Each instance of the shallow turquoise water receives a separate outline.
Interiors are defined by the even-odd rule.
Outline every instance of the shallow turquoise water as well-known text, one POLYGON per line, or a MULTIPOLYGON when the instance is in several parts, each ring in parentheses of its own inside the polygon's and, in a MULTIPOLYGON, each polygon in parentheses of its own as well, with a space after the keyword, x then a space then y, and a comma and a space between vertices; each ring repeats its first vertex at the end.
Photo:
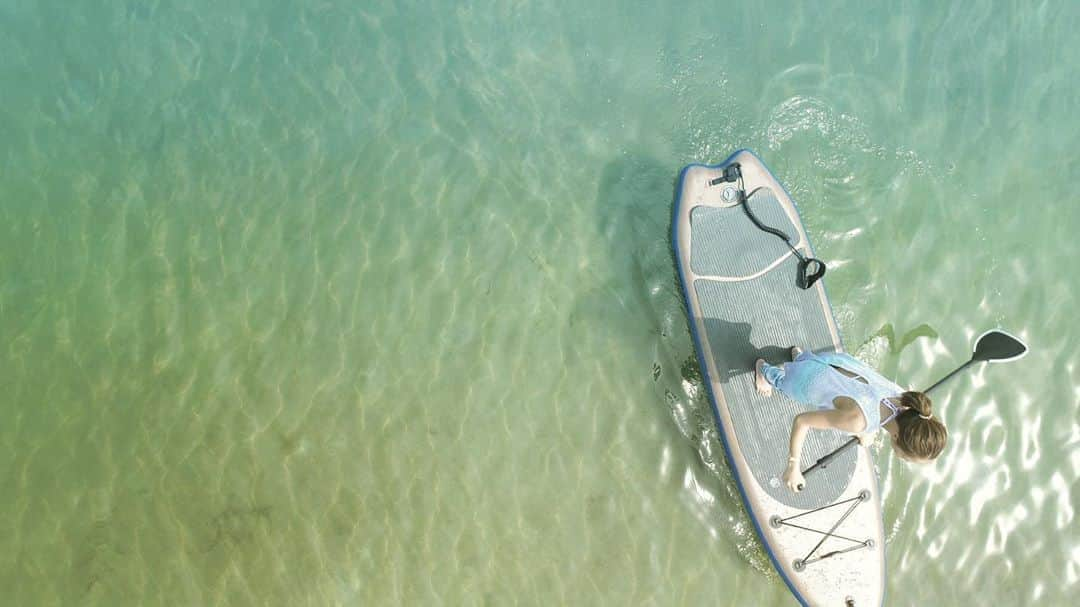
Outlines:
POLYGON ((914 387, 927 385, 962 361, 974 335, 999 325, 1025 338, 1034 350, 1021 363, 978 369, 951 384, 936 400, 954 441, 938 464, 919 468, 893 462, 887 445, 877 449, 884 495, 889 605, 964 604, 976 596, 1001 604, 1067 604, 1080 585, 1080 423, 1074 357, 1079 211, 1071 182, 1080 160, 1078 4, 913 3, 886 10, 841 2, 769 7, 686 2, 673 9, 638 3, 109 2, 102 6, 0 1, 0 387, 0 481, 0 586, 16 605, 792 604, 791 595, 769 566, 743 510, 693 369, 693 353, 667 241, 673 180, 686 162, 717 162, 739 147, 756 149, 796 197, 819 254, 830 263, 828 287, 848 348, 914 387))

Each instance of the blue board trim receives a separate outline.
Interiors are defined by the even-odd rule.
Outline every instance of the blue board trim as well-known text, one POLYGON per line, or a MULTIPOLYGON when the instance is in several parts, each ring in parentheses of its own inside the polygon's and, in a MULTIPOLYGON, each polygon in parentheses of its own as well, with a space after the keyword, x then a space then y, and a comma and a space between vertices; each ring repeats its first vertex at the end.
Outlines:
MULTIPOLYGON (((688 322, 695 346, 695 351, 721 440, 729 466, 737 485, 742 501, 761 543, 768 555, 776 571, 800 604, 806 607, 811 607, 785 574, 776 556, 767 542, 748 499, 737 467, 732 465, 733 458, 718 408, 706 362, 703 357, 702 343, 693 319, 687 282, 679 248, 678 229, 684 180, 689 169, 696 167, 715 169, 728 165, 741 153, 749 154, 758 160, 767 171, 773 173, 755 153, 747 149, 738 149, 719 164, 711 165, 696 163, 687 165, 681 170, 676 188, 678 193, 673 210, 671 231, 672 245, 681 283, 688 322)), ((842 343, 843 339, 826 289, 825 296, 832 322, 842 343)), ((793 198, 781 182, 781 188, 794 205, 800 222, 805 230, 805 223, 793 198)), ((885 558, 885 547, 881 546, 882 558, 885 558)), ((885 592, 883 587, 882 604, 884 604, 885 592)), ((826 283, 821 281, 823 291, 826 283)), ((877 494, 880 495, 880 490, 877 486, 877 494)), ((877 480, 875 473, 875 485, 877 480)))

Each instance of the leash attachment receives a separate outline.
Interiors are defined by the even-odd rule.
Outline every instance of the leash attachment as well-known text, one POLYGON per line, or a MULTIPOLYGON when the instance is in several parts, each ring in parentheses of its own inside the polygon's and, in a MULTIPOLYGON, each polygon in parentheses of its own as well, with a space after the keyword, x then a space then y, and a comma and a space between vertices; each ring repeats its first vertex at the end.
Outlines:
POLYGON ((763 224, 752 211, 744 186, 741 170, 741 166, 737 163, 733 163, 724 168, 723 175, 709 181, 709 185, 713 186, 723 183, 737 182, 738 188, 739 202, 747 216, 756 227, 783 240, 788 247, 798 260, 796 283, 801 289, 807 290, 825 275, 827 268, 824 262, 818 259, 804 256, 793 244, 789 235, 781 230, 763 224))

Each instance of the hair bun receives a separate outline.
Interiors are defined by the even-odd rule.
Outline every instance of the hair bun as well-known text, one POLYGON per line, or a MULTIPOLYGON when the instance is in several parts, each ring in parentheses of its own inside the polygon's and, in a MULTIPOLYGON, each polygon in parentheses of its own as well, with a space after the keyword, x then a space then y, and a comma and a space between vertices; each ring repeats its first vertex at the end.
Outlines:
POLYGON ((905 452, 918 458, 929 460, 936 458, 946 446, 948 432, 941 420, 933 419, 930 400, 924 393, 909 391, 901 394, 901 405, 906 408, 901 415, 897 416, 897 432, 895 437, 896 445, 905 452))
POLYGON ((901 396, 901 404, 917 413, 920 418, 925 420, 929 420, 933 417, 931 400, 927 395, 921 392, 911 391, 906 391, 901 396))

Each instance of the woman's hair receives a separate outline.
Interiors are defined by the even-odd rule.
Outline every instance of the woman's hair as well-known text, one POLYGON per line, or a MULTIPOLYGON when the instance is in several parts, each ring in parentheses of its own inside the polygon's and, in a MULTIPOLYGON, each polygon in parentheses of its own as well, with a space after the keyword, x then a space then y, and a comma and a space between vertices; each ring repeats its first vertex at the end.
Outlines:
POLYGON ((933 417, 931 400, 923 392, 908 391, 901 394, 901 406, 908 408, 897 416, 898 433, 895 442, 907 453, 918 458, 930 460, 936 458, 943 450, 946 444, 948 432, 945 426, 937 419, 933 417))

